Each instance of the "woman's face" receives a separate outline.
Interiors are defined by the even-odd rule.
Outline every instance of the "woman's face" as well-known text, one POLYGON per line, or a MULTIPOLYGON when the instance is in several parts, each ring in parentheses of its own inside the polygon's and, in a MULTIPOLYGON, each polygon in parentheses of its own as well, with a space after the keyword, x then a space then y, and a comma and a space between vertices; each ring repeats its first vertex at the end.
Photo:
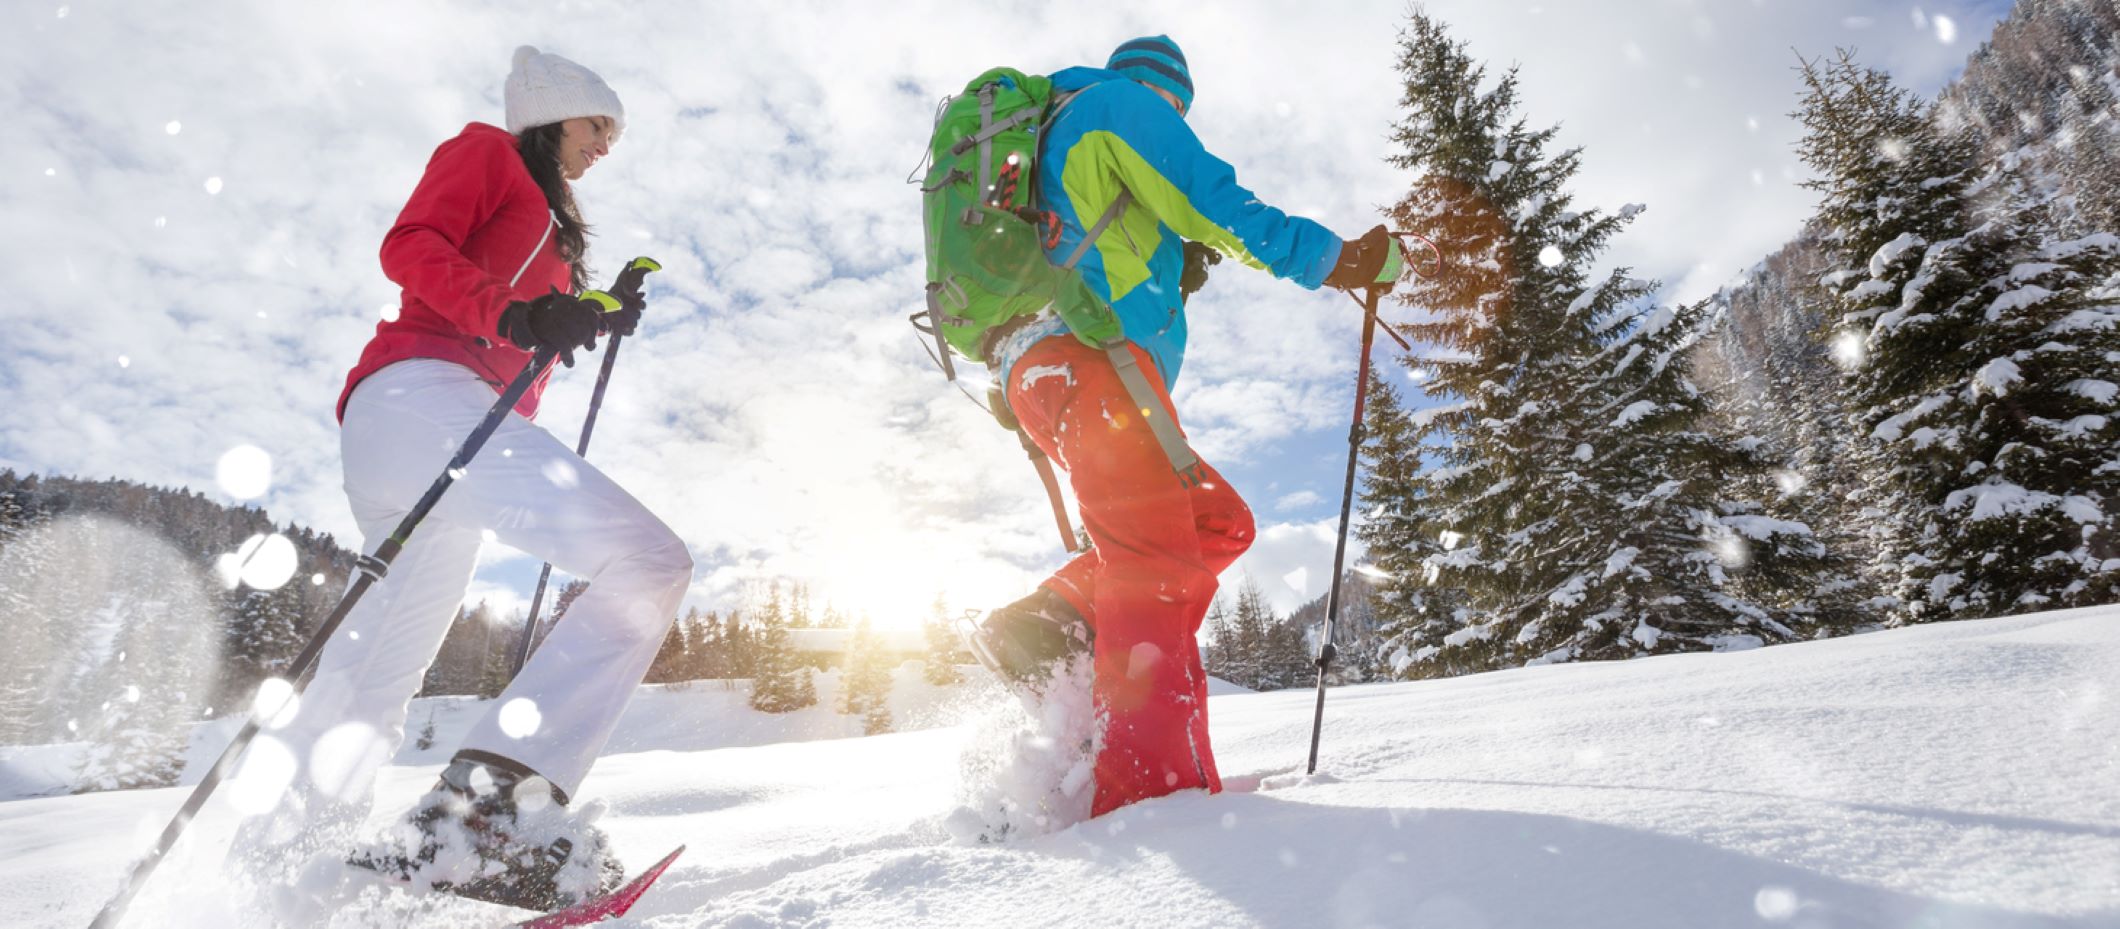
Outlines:
POLYGON ((606 116, 568 118, 562 124, 562 137, 560 145, 560 160, 563 175, 570 181, 580 179, 588 169, 609 152, 615 125, 613 120, 606 116))

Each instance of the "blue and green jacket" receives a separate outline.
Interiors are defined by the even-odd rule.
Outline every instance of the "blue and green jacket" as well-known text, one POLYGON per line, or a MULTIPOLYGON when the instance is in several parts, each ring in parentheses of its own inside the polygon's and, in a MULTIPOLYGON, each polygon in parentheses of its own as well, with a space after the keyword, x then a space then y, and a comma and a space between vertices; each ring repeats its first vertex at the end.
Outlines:
POLYGON ((1092 290, 1114 308, 1127 339, 1150 353, 1167 389, 1175 386, 1188 337, 1180 286, 1183 240, 1199 241, 1247 265, 1262 268, 1311 290, 1320 287, 1340 257, 1341 238, 1319 223, 1268 206, 1237 182, 1233 167, 1206 151, 1183 118, 1155 92, 1113 71, 1078 66, 1053 75, 1055 93, 1078 92, 1049 123, 1042 143, 1036 190, 1037 205, 1060 216, 1063 232, 1048 254, 1056 263, 1064 261, 1124 188, 1134 199, 1077 264, 1092 290))

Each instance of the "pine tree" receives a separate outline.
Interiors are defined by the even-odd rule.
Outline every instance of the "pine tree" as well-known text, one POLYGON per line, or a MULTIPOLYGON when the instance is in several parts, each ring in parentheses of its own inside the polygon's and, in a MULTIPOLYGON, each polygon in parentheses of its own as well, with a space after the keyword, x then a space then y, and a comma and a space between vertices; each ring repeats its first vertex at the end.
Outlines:
MULTIPOLYGON (((1414 189, 1391 210, 1396 224, 1449 244, 1444 272, 1401 289, 1400 300, 1434 313, 1410 329, 1441 350, 1425 361, 1435 372, 1423 389, 1440 404, 1413 414, 1413 441, 1441 464, 1398 493, 1412 507, 1391 530, 1424 550, 1433 538, 1449 550, 1420 557, 1442 587, 1465 592, 1448 633, 1432 612, 1400 633, 1401 653, 1438 671, 1703 649, 1741 642, 1786 641, 1802 635, 1789 612, 1735 595, 1729 576, 1738 564, 1771 565, 1782 575, 1799 575, 1823 554, 1807 526, 1761 514, 1755 504, 1722 497, 1733 473, 1759 466, 1743 443, 1714 433, 1703 396, 1687 379, 1682 358, 1705 326, 1706 307, 1658 308, 1647 304, 1656 286, 1617 270, 1595 281, 1589 267, 1640 208, 1611 213, 1575 209, 1565 187, 1578 169, 1580 151, 1547 152, 1556 130, 1527 128, 1517 111, 1517 81, 1513 69, 1484 90, 1485 72, 1427 16, 1416 13, 1400 42, 1406 116, 1397 126, 1395 165, 1419 173, 1414 189)), ((1377 557, 1403 565, 1411 555, 1387 550, 1377 557)))
POLYGON ((799 661, 789 637, 788 616, 777 586, 772 591, 762 614, 753 647, 751 707, 766 712, 783 713, 814 705, 816 698, 810 669, 799 661))
POLYGON ((1204 659, 1204 670, 1211 676, 1235 683, 1231 668, 1231 652, 1235 645, 1231 616, 1225 599, 1218 595, 1211 603, 1205 622, 1208 633, 1208 645, 1204 659))
POLYGON ((688 679, 684 676, 685 666, 690 660, 690 648, 685 624, 673 622, 666 635, 644 678, 644 682, 659 684, 688 679))
POLYGON ((1270 689, 1273 672, 1269 640, 1270 628, 1276 619, 1265 601, 1263 593, 1253 579, 1246 574, 1240 585, 1235 607, 1230 623, 1232 643, 1230 667, 1231 681, 1251 689, 1270 689))
POLYGON ((685 677, 691 680, 713 680, 729 676, 726 670, 727 660, 726 645, 722 638, 722 625, 718 616, 711 613, 703 615, 694 607, 689 609, 682 622, 690 648, 685 677))
POLYGON ((1485 669, 1485 656, 1454 651, 1448 660, 1436 661, 1443 639, 1466 625, 1464 591, 1438 586, 1439 571, 1427 562, 1448 552, 1456 535, 1444 527, 1428 504, 1421 472, 1423 448, 1396 389, 1380 374, 1372 376, 1365 416, 1365 438, 1359 454, 1364 465, 1360 507, 1369 515, 1356 530, 1381 578, 1377 586, 1376 606, 1384 661, 1394 674, 1410 676, 1447 676, 1485 669))
POLYGON ((872 735, 890 731, 891 718, 887 703, 892 684, 887 651, 865 617, 856 625, 846 657, 839 712, 859 716, 863 719, 865 734, 872 735))
POLYGON ((1900 606, 1897 623, 1962 618, 2108 601, 2120 583, 2115 508, 2120 506, 2120 475, 2109 465, 2120 438, 2114 419, 2113 359, 2120 358, 2120 307, 2097 289, 2120 268, 2120 241, 2108 233, 2042 246, 2054 227, 2042 203, 2010 169, 1976 173, 1974 145, 1964 133, 1939 127, 1931 108, 1880 71, 1863 67, 1844 51, 1831 62, 1805 64, 1806 93, 1797 115, 1809 130, 1798 152, 1816 171, 1830 251, 1843 267, 1827 279, 1838 303, 1837 338, 1844 347, 1853 431, 1866 442, 1880 559, 1876 575, 1900 606))
POLYGON ((938 592, 931 606, 930 615, 923 628, 926 646, 923 675, 928 684, 939 686, 948 686, 960 683, 965 679, 958 667, 961 646, 948 613, 946 595, 938 592))

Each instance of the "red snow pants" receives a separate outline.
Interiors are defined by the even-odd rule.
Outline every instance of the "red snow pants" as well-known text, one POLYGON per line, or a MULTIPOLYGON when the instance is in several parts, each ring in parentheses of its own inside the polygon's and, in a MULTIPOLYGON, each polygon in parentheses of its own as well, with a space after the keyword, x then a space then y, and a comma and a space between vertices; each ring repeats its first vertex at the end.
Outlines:
MULTIPOLYGON (((1095 762, 1094 816, 1135 802, 1187 789, 1221 790, 1209 740, 1206 680, 1195 638, 1217 589, 1217 577, 1252 544, 1255 522, 1246 504, 1212 467, 1202 466, 1208 480, 1185 488, 1128 396, 1108 356, 1067 334, 1044 339, 1027 351, 1011 368, 1007 401, 1028 436, 1068 474, 1093 547, 1061 568, 1043 584, 1075 607, 1094 631, 1094 704, 1104 725, 1102 747, 1095 762)), ((1174 408, 1146 351, 1132 348, 1166 415, 1176 421, 1174 408)))

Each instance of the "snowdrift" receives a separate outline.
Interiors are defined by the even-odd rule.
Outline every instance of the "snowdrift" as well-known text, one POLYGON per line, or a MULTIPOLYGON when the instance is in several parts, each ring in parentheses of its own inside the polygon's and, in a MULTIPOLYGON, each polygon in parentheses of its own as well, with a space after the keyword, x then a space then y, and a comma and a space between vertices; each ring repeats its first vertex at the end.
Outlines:
MULTIPOLYGON (((769 743, 712 689, 649 694, 582 792, 609 805, 605 821, 623 855, 641 865, 682 841, 691 849, 623 927, 1077 926, 1592 927, 2120 927, 2120 607, 1905 629, 1752 651, 1520 669, 1451 680, 1336 689, 1328 706, 1320 776, 1300 775, 1312 706, 1307 691, 1217 696, 1210 705, 1227 793, 1169 797, 1039 838, 989 846, 956 844, 940 825, 967 792, 958 772, 981 727, 974 722, 885 736, 769 743)), ((83 926, 182 796, 179 789, 0 802, 0 926, 83 926)), ((209 811, 133 909, 138 926, 260 925, 217 869, 224 819, 209 811)), ((417 902, 378 893, 343 911, 334 926, 498 925, 509 915, 472 904, 417 902)), ((442 748, 385 771, 377 817, 395 814, 433 779, 442 748)))

